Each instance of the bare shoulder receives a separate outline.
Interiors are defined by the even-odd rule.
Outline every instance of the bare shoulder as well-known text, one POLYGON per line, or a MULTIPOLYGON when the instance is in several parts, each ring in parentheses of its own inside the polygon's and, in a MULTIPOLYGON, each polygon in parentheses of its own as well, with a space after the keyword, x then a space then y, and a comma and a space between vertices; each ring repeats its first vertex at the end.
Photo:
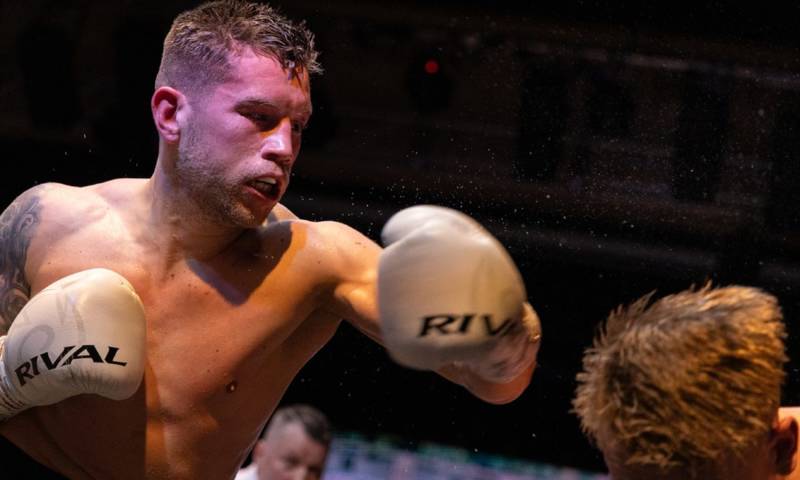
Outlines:
POLYGON ((380 333, 378 325, 377 294, 377 281, 379 261, 381 250, 380 246, 365 235, 345 224, 333 221, 305 222, 308 241, 315 257, 311 266, 315 268, 322 268, 323 283, 329 288, 323 290, 328 294, 321 297, 320 309, 337 318, 346 319, 369 337, 380 342, 380 333))
POLYGON ((360 232, 345 224, 333 221, 312 222, 313 233, 310 237, 319 245, 320 258, 325 259, 326 268, 334 285, 342 286, 347 285, 354 287, 374 284, 376 281, 381 247, 372 240, 360 232))
POLYGON ((289 209, 285 205, 278 203, 273 209, 270 213, 266 221, 266 224, 287 220, 298 220, 299 218, 289 209))
POLYGON ((12 205, 26 202, 34 199, 39 206, 49 212, 61 214, 77 211, 84 213, 81 209, 95 207, 101 205, 107 205, 110 199, 114 196, 114 192, 122 192, 130 189, 128 179, 119 179, 98 184, 79 187, 52 182, 40 184, 29 189, 19 195, 12 205))
POLYGON ((0 217, 0 238, 5 256, 13 252, 22 253, 21 248, 27 248, 31 239, 36 235, 41 235, 42 231, 50 226, 56 228, 60 225, 68 224, 69 217, 65 218, 64 214, 69 211, 68 205, 73 204, 76 196, 77 188, 55 183, 45 183, 30 188, 22 193, 9 205, 5 209, 0 217), (57 221, 48 222, 44 219, 61 219, 57 221))
POLYGON ((360 274, 365 271, 372 271, 377 265, 377 258, 381 249, 376 243, 362 233, 343 223, 332 221, 313 221, 300 219, 286 210, 275 212, 281 220, 268 220, 266 229, 281 228, 290 224, 293 235, 293 243, 299 246, 316 268, 320 268, 329 274, 341 279, 360 274))
POLYGON ((381 249, 375 242, 359 231, 345 224, 334 221, 322 221, 318 222, 309 222, 314 232, 316 240, 324 243, 339 259, 353 261, 365 256, 370 257, 379 253, 381 249))
POLYGON ((319 247, 330 251, 339 255, 343 253, 352 253, 358 256, 364 249, 379 249, 376 243, 357 230, 343 223, 334 221, 314 221, 301 219, 282 204, 277 204, 265 222, 266 227, 288 222, 298 228, 303 230, 306 235, 306 241, 310 247, 319 247))
POLYGON ((5 333, 13 320, 30 297, 30 284, 26 270, 31 252, 31 243, 35 237, 52 233, 42 221, 45 216, 59 217, 58 212, 53 212, 52 204, 58 206, 60 197, 68 201, 70 188, 59 184, 45 183, 31 188, 20 194, 0 215, 0 334, 5 333))
POLYGON ((93 201, 112 205, 123 203, 130 203, 131 198, 141 194, 147 183, 147 179, 141 178, 118 178, 85 187, 79 188, 81 194, 85 195, 87 200, 92 199, 93 201))
POLYGON ((113 209, 114 197, 124 195, 122 191, 130 189, 121 187, 126 181, 110 181, 104 183, 82 187, 78 187, 55 183, 46 183, 32 188, 23 193, 11 204, 3 215, 7 215, 11 218, 17 216, 17 211, 24 209, 36 212, 36 235, 45 235, 53 239, 73 231, 78 230, 104 216, 113 209))
POLYGON ((0 300, 3 310, 0 314, 0 334, 3 320, 9 322, 27 301, 30 291, 30 274, 33 265, 37 265, 43 256, 62 239, 85 228, 108 215, 115 208, 111 204, 112 192, 122 190, 121 183, 113 181, 85 187, 77 187, 56 183, 45 183, 30 188, 19 195, 0 215, 0 300))

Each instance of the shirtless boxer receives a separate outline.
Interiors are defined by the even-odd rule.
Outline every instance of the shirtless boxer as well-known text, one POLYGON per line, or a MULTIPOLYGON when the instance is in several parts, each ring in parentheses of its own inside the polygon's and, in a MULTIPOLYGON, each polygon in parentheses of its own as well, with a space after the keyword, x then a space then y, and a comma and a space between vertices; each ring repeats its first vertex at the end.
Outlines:
POLYGON ((686 291, 660 299, 649 306, 649 296, 611 314, 593 347, 587 350, 574 404, 584 430, 598 445, 614 480, 650 479, 655 480, 771 480, 800 478, 800 471, 796 470, 800 407, 779 407, 785 362, 785 328, 777 300, 771 295, 751 287, 730 287, 714 289, 707 287, 696 291, 686 291))
POLYGON ((521 279, 506 251, 473 220, 453 210, 422 206, 398 213, 384 229, 385 250, 344 224, 302 221, 278 202, 285 191, 311 109, 309 75, 319 70, 310 32, 262 5, 229 1, 206 4, 178 16, 167 36, 151 105, 160 151, 150 179, 120 179, 80 188, 48 183, 23 192, 0 217, 0 325, 4 334, 0 383, 0 431, 9 450, 16 448, 43 467, 73 479, 232 479, 295 374, 332 336, 343 318, 373 339, 385 342, 392 357, 409 366, 436 370, 488 402, 503 403, 515 399, 529 384, 539 343, 538 318, 526 302, 521 279))

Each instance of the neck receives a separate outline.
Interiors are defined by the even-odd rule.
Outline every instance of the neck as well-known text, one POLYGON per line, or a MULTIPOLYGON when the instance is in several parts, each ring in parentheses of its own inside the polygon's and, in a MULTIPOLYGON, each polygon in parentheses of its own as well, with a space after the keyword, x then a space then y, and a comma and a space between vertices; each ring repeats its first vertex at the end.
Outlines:
POLYGON ((200 199, 196 199, 187 194, 170 176, 162 167, 162 161, 159 157, 156 168, 145 189, 145 198, 148 205, 147 222, 152 236, 164 251, 168 262, 189 258, 200 260, 208 260, 227 250, 230 246, 246 229, 232 224, 226 224, 218 219, 211 218, 199 204, 200 199))

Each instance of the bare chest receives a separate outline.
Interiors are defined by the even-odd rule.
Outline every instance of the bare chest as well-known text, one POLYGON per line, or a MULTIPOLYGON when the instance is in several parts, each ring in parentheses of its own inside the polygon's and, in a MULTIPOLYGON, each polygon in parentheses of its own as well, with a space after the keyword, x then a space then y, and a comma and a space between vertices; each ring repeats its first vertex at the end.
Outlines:
POLYGON ((261 250, 258 255, 232 255, 207 262, 189 260, 177 262, 166 268, 159 264, 157 253, 142 248, 125 236, 104 237, 95 233, 62 241, 45 256, 32 283, 33 293, 65 275, 88 268, 103 267, 117 271, 132 283, 145 307, 147 327, 147 366, 145 381, 148 418, 168 422, 181 422, 202 413, 225 416, 239 413, 261 398, 261 410, 283 392, 295 373, 331 335, 332 329, 323 325, 319 332, 307 332, 307 320, 319 306, 320 279, 303 267, 305 253, 289 239, 276 238, 273 243, 281 248, 261 250))
MULTIPOLYGON (((147 356, 152 372, 150 387, 158 390, 160 407, 168 406, 172 414, 180 414, 183 405, 190 410, 201 404, 208 406, 239 405, 235 399, 243 394, 262 396, 259 391, 267 384, 280 391, 291 378, 283 379, 268 373, 279 369, 293 371, 300 367, 320 345, 314 345, 313 339, 299 344, 295 340, 296 333, 314 310, 313 288, 298 285, 282 288, 270 285, 262 285, 250 292, 239 291, 232 293, 220 289, 240 290, 236 285, 215 286, 188 274, 146 291, 142 296, 148 322, 147 356)), ((278 277, 274 283, 284 284, 278 277)))
POLYGON ((303 256, 289 247, 276 253, 248 258, 233 258, 212 264, 184 263, 166 271, 153 267, 150 255, 119 239, 63 242, 47 254, 31 279, 33 294, 64 275, 99 266, 117 271, 131 282, 145 306, 147 327, 146 368, 142 389, 129 401, 113 402, 92 397, 80 397, 40 413, 49 417, 50 432, 68 457, 82 461, 98 458, 113 458, 108 446, 133 443, 143 448, 115 459, 116 464, 137 464, 143 454, 148 469, 186 478, 223 478, 218 472, 234 470, 297 372, 334 332, 338 323, 315 313, 320 305, 320 279, 303 266, 303 256), (84 418, 80 425, 114 424, 114 429, 75 427, 75 418, 84 418), (84 443, 73 447, 68 441, 78 431, 84 443))

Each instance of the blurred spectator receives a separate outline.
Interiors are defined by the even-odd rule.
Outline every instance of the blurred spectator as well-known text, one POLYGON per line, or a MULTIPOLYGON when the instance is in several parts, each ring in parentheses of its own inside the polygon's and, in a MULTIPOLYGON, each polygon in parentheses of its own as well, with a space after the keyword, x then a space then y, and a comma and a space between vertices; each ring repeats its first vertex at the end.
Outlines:
POLYGON ((328 420, 322 412, 310 406, 304 405, 293 405, 278 409, 273 415, 261 438, 257 441, 253 451, 251 464, 239 471, 235 480, 316 480, 321 478, 331 440, 331 428, 328 420))

